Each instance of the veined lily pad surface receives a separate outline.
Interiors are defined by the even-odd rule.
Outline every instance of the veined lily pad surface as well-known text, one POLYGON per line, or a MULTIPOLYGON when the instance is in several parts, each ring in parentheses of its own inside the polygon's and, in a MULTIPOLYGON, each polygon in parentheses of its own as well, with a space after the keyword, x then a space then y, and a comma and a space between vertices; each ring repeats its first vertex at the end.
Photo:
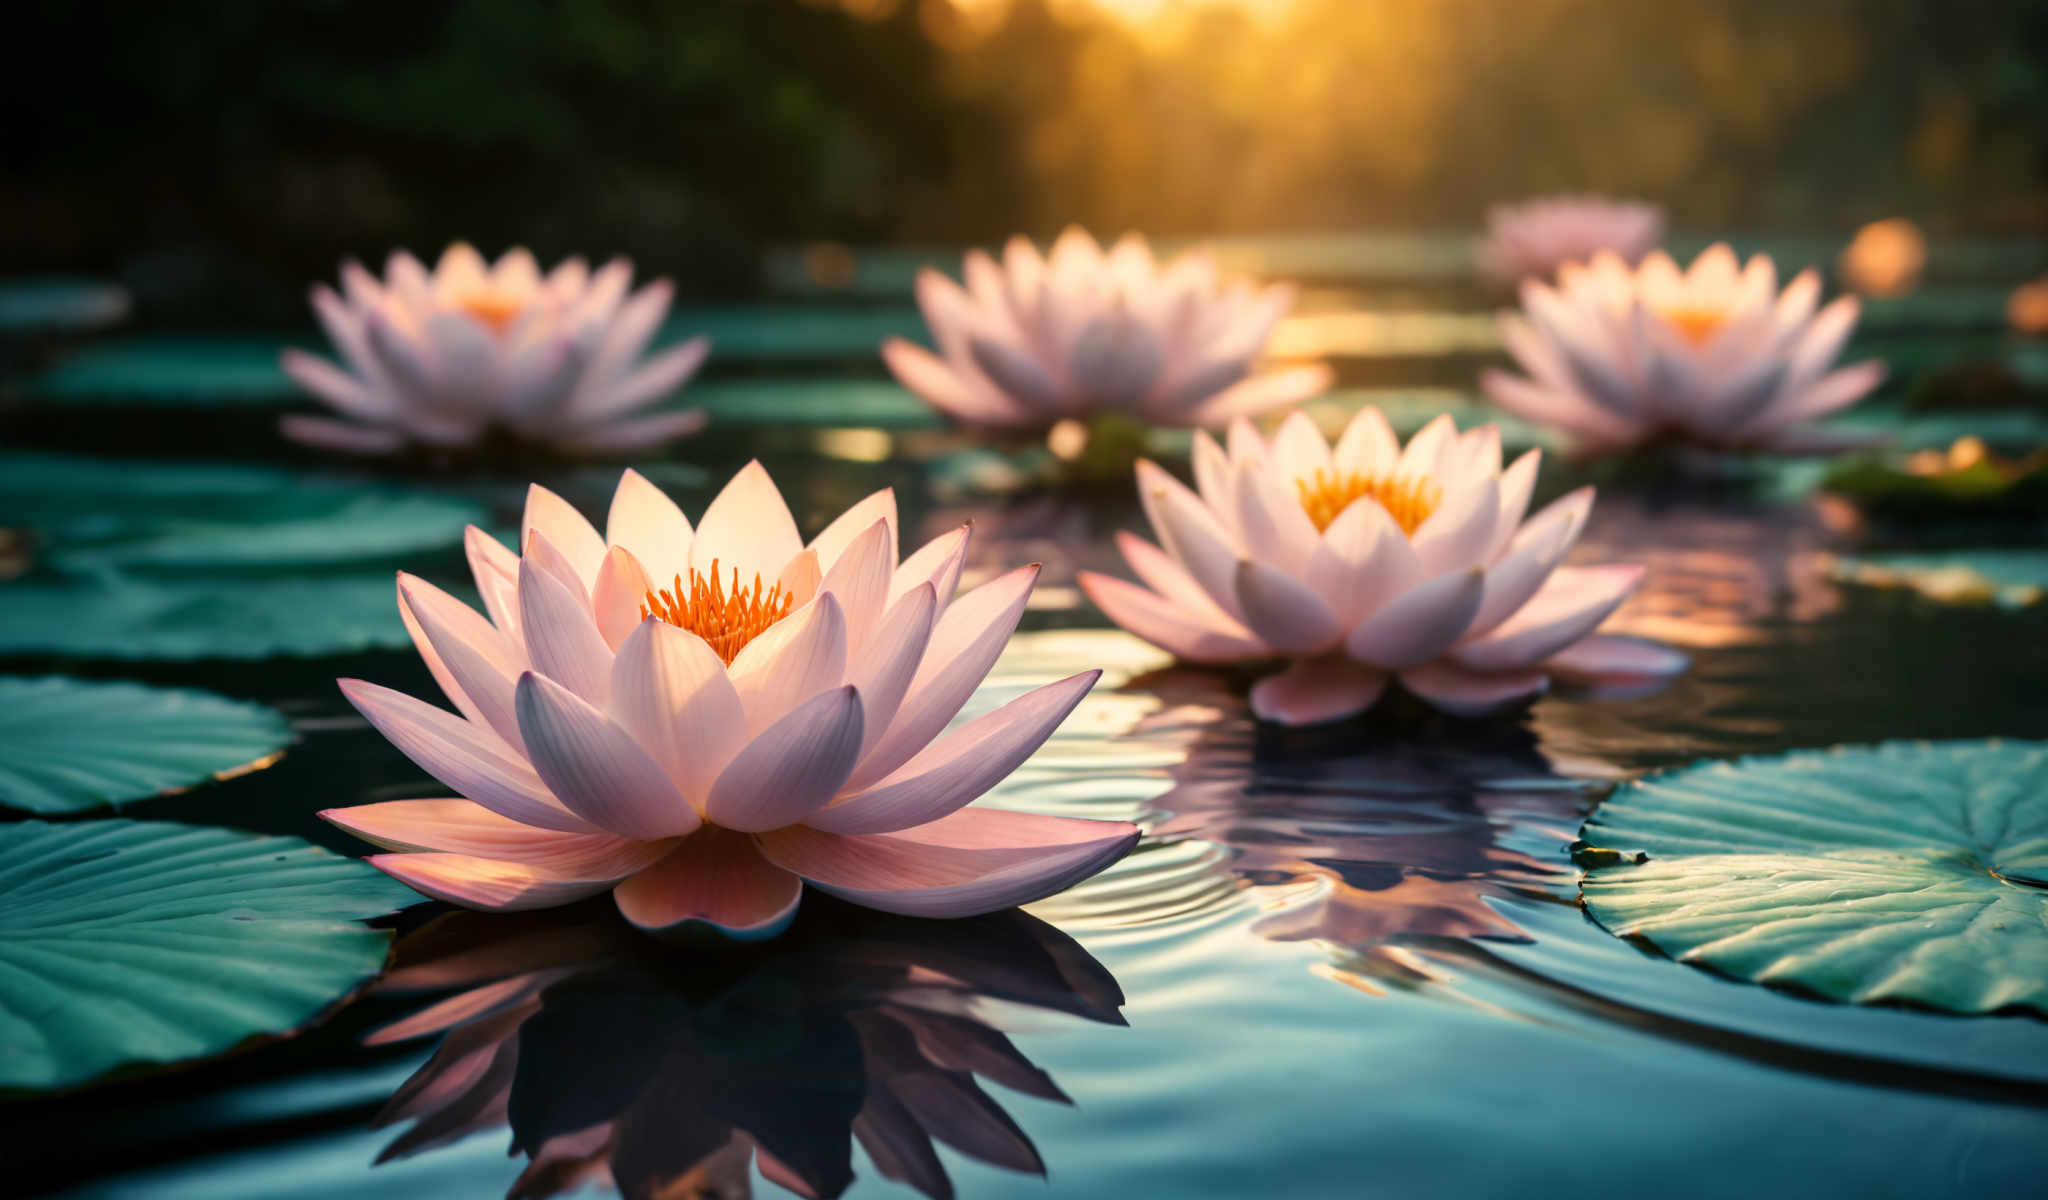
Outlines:
POLYGON ((1582 830, 1590 868, 1581 888, 1587 911, 1614 933, 1646 940, 1676 958, 1735 976, 1851 1003, 1900 1002, 1963 1014, 2021 1008, 2048 1016, 2048 742, 1894 743, 1700 765, 1623 785, 1582 830))
POLYGON ((0 827, 0 1088, 50 1088, 78 1084, 122 1066, 180 1061, 224 1051, 255 1035, 285 1033, 313 1019, 380 969, 390 936, 358 922, 408 904, 416 897, 366 866, 293 839, 155 822, 110 819, 61 824, 26 821, 0 827))
POLYGON ((289 723, 275 710, 201 691, 153 688, 127 682, 94 682, 50 676, 46 678, 0 678, 0 805, 41 813, 60 813, 137 800, 263 765, 292 739, 289 723))

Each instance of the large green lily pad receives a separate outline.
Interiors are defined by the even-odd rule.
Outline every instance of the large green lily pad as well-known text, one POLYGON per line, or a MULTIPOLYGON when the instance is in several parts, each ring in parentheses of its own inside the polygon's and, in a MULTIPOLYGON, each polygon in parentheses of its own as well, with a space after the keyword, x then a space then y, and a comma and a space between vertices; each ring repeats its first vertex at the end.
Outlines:
POLYGON ((366 865, 289 838, 163 823, 112 819, 58 825, 34 821, 0 825, 0 1089, 74 1086, 121 1066, 178 1061, 223 1052, 252 1037, 290 1032, 327 1010, 382 967, 390 934, 356 923, 411 903, 418 897, 366 865))
POLYGON ((0 677, 0 804, 40 813, 68 812, 145 798, 264 765, 293 738, 289 722, 273 709, 196 690, 154 688, 128 682, 94 682, 58 677, 36 678, 0 677))
POLYGON ((279 353, 288 343, 314 350, 314 342, 290 343, 264 336, 227 337, 173 334, 139 336, 102 342, 69 354, 28 383, 28 392, 41 402, 72 405, 117 404, 223 407, 266 407, 291 401, 295 389, 278 364, 279 353))
POLYGON ((159 579, 112 575, 96 578, 40 578, 0 584, 0 656, 44 655, 128 660, 257 659, 278 656, 310 657, 404 647, 410 643, 399 616, 392 573, 364 571, 305 577, 232 576, 159 579))
POLYGON ((391 584, 394 565, 424 566, 429 555, 455 561, 465 525, 488 517, 482 506, 459 497, 237 465, 122 462, 48 454, 0 454, 0 517, 16 549, 21 577, 0 583, 0 654, 45 654, 127 659, 239 658, 329 654, 405 645, 391 584))
POLYGON ((139 568, 283 570, 416 555, 459 545, 465 525, 487 518, 480 506, 457 497, 230 464, 182 464, 113 461, 54 454, 12 453, 0 455, 0 514, 7 525, 32 531, 42 560, 58 569, 139 568))
POLYGON ((1901 1002, 1963 1014, 2016 1008, 2048 1016, 2048 743, 1991 740, 1850 747, 1696 765, 1621 786, 1584 826, 1582 900, 1594 919, 1616 934, 1646 941, 1681 961, 1838 1001, 1901 1002))

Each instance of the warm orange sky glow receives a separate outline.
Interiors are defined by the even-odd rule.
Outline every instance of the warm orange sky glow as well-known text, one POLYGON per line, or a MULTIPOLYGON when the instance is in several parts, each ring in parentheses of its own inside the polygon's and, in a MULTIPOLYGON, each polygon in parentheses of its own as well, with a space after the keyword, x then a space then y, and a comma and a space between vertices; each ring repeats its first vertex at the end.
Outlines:
MULTIPOLYGON (((1147 23, 1201 8, 1235 8, 1257 18, 1277 18, 1294 5, 1295 0, 1060 0, 1051 7, 1060 16, 1081 16, 1092 10, 1135 24, 1147 23)), ((953 0, 972 4, 974 0, 953 0)))

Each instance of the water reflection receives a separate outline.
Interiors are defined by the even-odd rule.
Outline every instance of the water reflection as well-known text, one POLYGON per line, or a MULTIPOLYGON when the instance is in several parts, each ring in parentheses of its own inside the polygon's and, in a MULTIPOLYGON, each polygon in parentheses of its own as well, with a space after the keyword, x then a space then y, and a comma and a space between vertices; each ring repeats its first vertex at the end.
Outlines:
POLYGON ((1058 1013, 1121 1026, 1123 995, 1109 971, 1064 933, 1018 910, 956 922, 922 921, 819 902, 777 944, 730 955, 675 955, 622 927, 608 911, 587 909, 514 920, 464 912, 441 918, 401 940, 383 991, 462 989, 371 1035, 372 1043, 443 1033, 442 1044, 378 1114, 379 1126, 411 1121, 379 1159, 403 1158, 492 1128, 509 1127, 513 1153, 528 1159, 509 1196, 542 1197, 607 1183, 628 1197, 745 1196, 753 1165, 768 1179, 803 1196, 835 1197, 853 1182, 852 1143, 857 1140, 878 1172, 934 1198, 953 1195, 934 1142, 1011 1171, 1045 1173, 1033 1142, 976 1078, 1045 1100, 1072 1101, 1008 1039, 1001 1025, 1058 1013))
MULTIPOLYGON (((1433 975, 1406 947, 1444 938, 1524 939, 1526 935, 1488 902, 1507 895, 1552 894, 1576 876, 1557 849, 1570 840, 1588 804, 1591 785, 1560 776, 1528 727, 1515 722, 1459 722, 1415 706, 1332 727, 1286 729, 1256 723, 1229 677, 1177 668, 1144 676, 1130 684, 1160 697, 1162 726, 1186 741, 1186 759, 1171 771, 1175 785, 1153 805, 1170 814, 1157 835, 1199 839, 1226 847, 1230 866, 1266 913, 1253 930, 1277 941, 1324 941, 1340 952, 1339 978, 1365 988, 1433 975), (1191 711, 1212 714, 1187 736, 1191 711), (1522 842, 1512 846, 1502 836, 1512 828, 1522 842)), ((1131 737, 1158 736, 1151 722, 1139 722, 1131 737)))
POLYGON ((1632 495, 1604 489, 1574 555, 1575 561, 1632 561, 1646 566, 1644 584, 1603 628, 1610 632, 1629 632, 1694 649, 1759 643, 1768 639, 1765 621, 1815 621, 1839 611, 1842 596, 1827 574, 1828 552, 1848 544, 1852 518, 1839 507, 1822 502, 1776 504, 1693 493, 1632 495))
POLYGON ((1634 771, 1675 766, 1693 759, 1899 737, 2040 736, 2047 713, 2037 702, 2038 682, 2048 662, 2040 615, 1944 610, 1837 584, 1829 576, 1830 553, 1853 544, 1861 532, 1839 508, 1823 501, 1777 504, 1700 495, 1602 495, 1579 549, 1588 556, 1625 557, 1648 565, 1644 585, 1605 626, 1679 645, 1692 652, 1692 669, 1665 692, 1626 703, 1584 703, 1556 694, 1534 707, 1533 722, 1546 750, 1634 771))

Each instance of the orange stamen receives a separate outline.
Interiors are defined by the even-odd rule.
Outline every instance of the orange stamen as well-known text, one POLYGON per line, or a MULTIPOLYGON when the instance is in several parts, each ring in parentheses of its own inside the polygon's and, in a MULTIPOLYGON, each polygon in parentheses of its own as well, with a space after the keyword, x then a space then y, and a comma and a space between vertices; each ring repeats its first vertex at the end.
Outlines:
POLYGON ((1350 472, 1338 473, 1319 468, 1311 478, 1299 478, 1295 480, 1303 508, 1319 531, 1325 531, 1350 504, 1362 497, 1371 496, 1389 513, 1404 533, 1411 535, 1434 511, 1441 499, 1441 489, 1425 479, 1409 477, 1373 476, 1350 472))
POLYGON ((484 286, 457 296, 453 302, 456 306, 497 334, 502 334, 526 308, 528 297, 510 290, 484 286))
POLYGON ((1658 311, 1658 315, 1694 347, 1704 346, 1727 324, 1728 314, 1724 309, 1689 306, 1678 306, 1658 311))
POLYGON ((713 559, 708 579, 692 567, 686 589, 681 575, 676 576, 672 589, 648 590, 641 607, 642 618, 650 616, 700 636, 729 665, 744 646, 792 610, 795 596, 785 593, 779 582, 765 590, 758 573, 749 589, 741 587, 739 570, 734 568, 729 592, 720 580, 718 559, 713 559))

